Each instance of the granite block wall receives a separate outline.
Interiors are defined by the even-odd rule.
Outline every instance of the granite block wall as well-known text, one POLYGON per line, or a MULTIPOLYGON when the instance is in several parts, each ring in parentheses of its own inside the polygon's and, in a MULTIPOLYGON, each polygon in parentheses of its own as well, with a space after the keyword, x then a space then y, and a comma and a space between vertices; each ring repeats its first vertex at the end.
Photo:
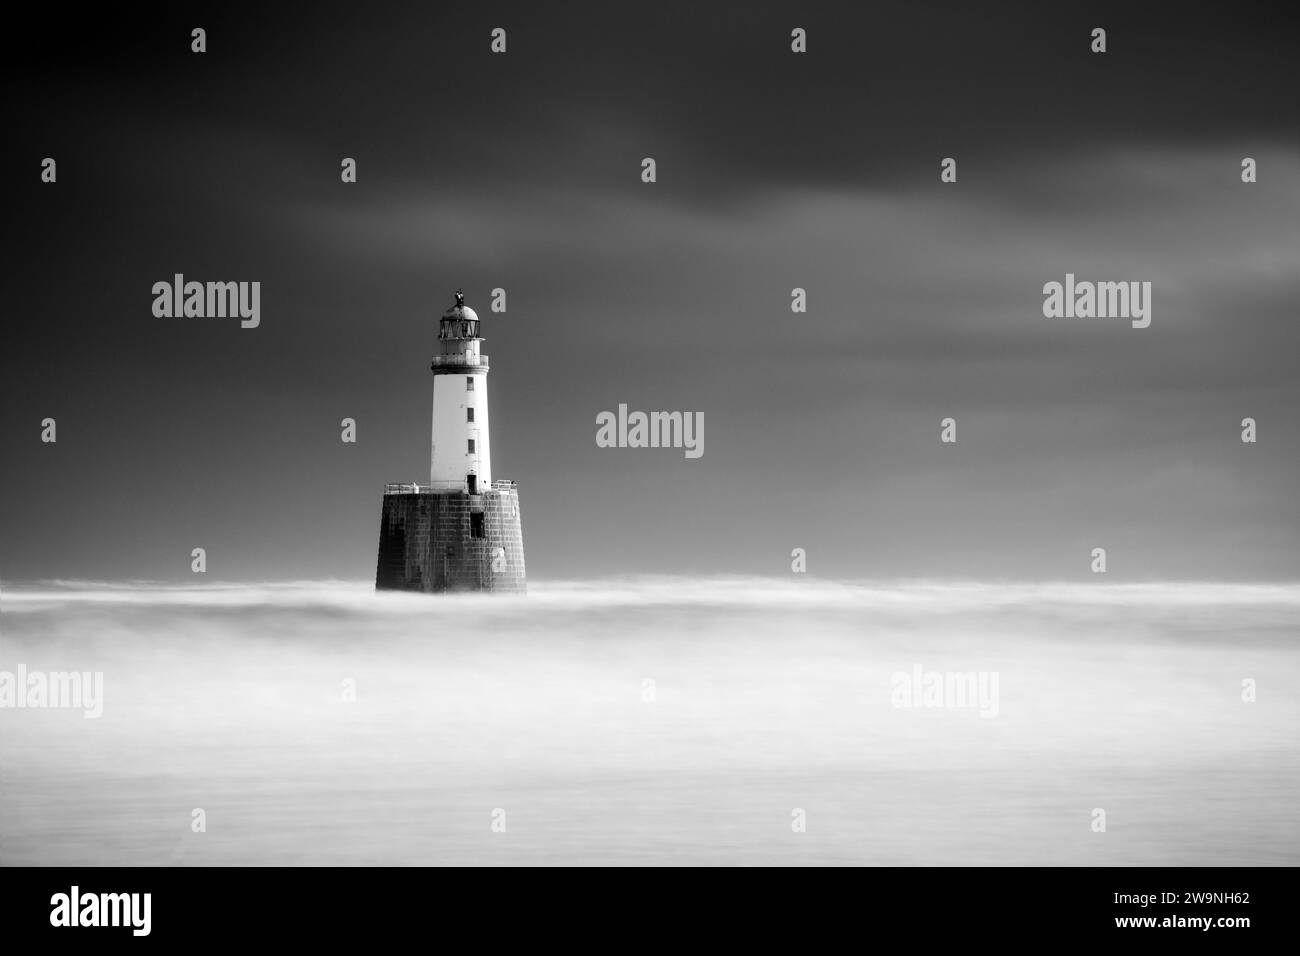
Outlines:
POLYGON ((526 580, 518 490, 493 490, 474 495, 463 492, 427 492, 384 495, 376 576, 376 589, 430 592, 461 591, 526 592, 526 580))

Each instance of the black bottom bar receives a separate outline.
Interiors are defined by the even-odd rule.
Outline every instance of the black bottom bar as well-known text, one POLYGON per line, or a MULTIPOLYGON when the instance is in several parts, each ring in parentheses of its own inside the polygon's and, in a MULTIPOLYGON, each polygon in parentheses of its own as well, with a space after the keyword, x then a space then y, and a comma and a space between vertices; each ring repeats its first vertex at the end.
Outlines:
POLYGON ((284 942, 330 946, 421 940, 439 947, 459 948, 464 943, 550 945, 582 938, 607 945, 699 943, 706 937, 729 944, 799 945, 835 939, 856 946, 955 943, 984 947, 1016 942, 1120 942, 1181 948, 1189 944, 1231 947, 1290 937, 1292 869, 1196 868, 1063 869, 874 869, 756 875, 752 869, 716 874, 617 871, 611 875, 580 869, 541 875, 417 869, 277 869, 40 868, 0 870, 5 942, 76 943, 80 945, 284 942), (72 926, 73 887, 77 887, 76 923, 118 922, 118 926, 72 926))

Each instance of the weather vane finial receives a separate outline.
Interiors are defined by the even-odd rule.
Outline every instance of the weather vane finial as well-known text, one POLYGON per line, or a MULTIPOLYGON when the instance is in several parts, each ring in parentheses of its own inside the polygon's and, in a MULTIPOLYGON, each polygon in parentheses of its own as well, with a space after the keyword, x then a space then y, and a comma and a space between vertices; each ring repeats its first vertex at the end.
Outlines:
POLYGON ((455 293, 456 305, 459 306, 464 306, 464 294, 462 289, 457 289, 455 293))

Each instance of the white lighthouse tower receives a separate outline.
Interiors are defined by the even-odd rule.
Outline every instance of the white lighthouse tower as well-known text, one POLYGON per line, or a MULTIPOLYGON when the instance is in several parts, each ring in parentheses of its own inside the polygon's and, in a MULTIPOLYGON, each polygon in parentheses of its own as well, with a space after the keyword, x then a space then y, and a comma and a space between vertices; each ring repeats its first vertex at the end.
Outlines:
POLYGON ((441 316, 436 352, 433 357, 431 369, 434 375, 430 483, 434 490, 458 490, 473 494, 492 487, 487 379, 489 369, 488 356, 480 351, 479 319, 475 311, 464 304, 464 294, 458 289, 454 305, 441 316))
POLYGON ((487 391, 488 356, 480 352, 479 318, 457 290, 455 304, 441 316, 431 368, 434 377, 429 485, 391 482, 385 486, 376 570, 376 589, 428 592, 480 591, 522 594, 527 591, 518 490, 515 481, 492 478, 487 391))

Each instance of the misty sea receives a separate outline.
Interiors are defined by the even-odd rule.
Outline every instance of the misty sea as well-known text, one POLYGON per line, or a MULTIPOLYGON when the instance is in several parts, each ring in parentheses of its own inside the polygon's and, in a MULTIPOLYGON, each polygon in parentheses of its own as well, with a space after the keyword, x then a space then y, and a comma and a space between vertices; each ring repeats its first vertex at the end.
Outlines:
POLYGON ((5 587, 0 595, 0 672, 103 672, 100 717, 74 708, 0 707, 0 865, 498 864, 1269 865, 1300 863, 1300 698, 1300 587, 1290 585, 834 583, 810 580, 644 578, 581 583, 531 582, 528 597, 375 594, 368 584, 337 582, 189 587, 71 582, 5 587), (897 674, 996 674, 996 706, 900 706, 897 674))

